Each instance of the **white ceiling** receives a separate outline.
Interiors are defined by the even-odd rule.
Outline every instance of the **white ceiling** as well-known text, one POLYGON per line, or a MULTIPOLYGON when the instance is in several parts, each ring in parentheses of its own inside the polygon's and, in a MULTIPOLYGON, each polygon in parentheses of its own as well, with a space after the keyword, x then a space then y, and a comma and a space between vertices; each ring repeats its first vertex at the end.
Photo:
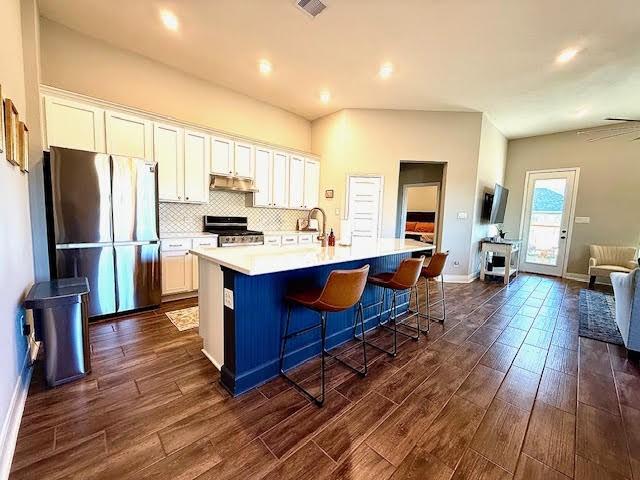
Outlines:
POLYGON ((84 33, 312 119, 346 107, 365 108, 472 111, 485 111, 504 134, 512 138, 604 124, 604 116, 640 116, 640 5, 637 0, 327 0, 329 7, 314 20, 296 8, 293 0, 39 0, 42 15, 84 33), (159 8, 169 8, 179 17, 180 29, 176 34, 165 29, 159 19, 159 8), (562 49, 574 46, 582 49, 573 62, 558 66, 553 60, 562 49), (257 73, 257 60, 266 57, 273 63, 273 74, 267 79, 257 73), (391 61, 396 71, 386 82, 376 76, 380 63, 391 61), (328 106, 319 102, 319 92, 326 87, 333 96, 328 106))

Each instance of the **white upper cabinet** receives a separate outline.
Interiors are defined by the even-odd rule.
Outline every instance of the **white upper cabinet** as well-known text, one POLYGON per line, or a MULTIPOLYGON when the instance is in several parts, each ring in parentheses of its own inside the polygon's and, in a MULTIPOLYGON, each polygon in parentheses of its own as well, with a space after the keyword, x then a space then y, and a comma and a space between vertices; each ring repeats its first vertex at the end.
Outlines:
POLYGON ((235 167, 234 172, 235 176, 249 178, 253 178, 253 171, 254 149, 253 145, 245 143, 235 142, 235 161, 234 163, 235 167))
POLYGON ((105 153, 105 135, 104 110, 90 105, 60 98, 45 96, 44 101, 46 138, 45 142, 46 148, 56 146, 105 153))
POLYGON ((209 176, 210 154, 210 141, 209 136, 203 133, 192 131, 185 131, 184 136, 184 197, 185 201, 190 202, 207 203, 209 198, 209 176))
POLYGON ((319 198, 320 169, 319 162, 315 161, 315 160, 305 159, 304 172, 304 209, 310 209, 318 206, 319 198))
POLYGON ((288 193, 289 189, 288 176, 288 155, 283 152, 274 152, 272 163, 272 190, 271 201, 273 206, 288 208, 288 193))
POLYGON ((106 111, 105 119, 106 123, 106 148, 108 154, 127 156, 152 160, 153 158, 153 127, 151 122, 142 118, 130 115, 112 111, 106 111))
POLYGON ((256 147, 255 152, 255 188, 259 191, 254 194, 254 206, 272 206, 272 170, 273 156, 271 151, 260 147, 256 147))
POLYGON ((290 164, 289 168, 290 172, 289 177, 289 207, 295 209, 304 209, 304 184, 305 162, 303 158, 298 156, 292 155, 290 158, 290 164))
POLYGON ((154 158, 158 165, 158 172, 159 196, 160 200, 177 201, 182 201, 184 196, 184 149, 183 145, 184 133, 182 129, 171 125, 157 124, 154 124, 154 158))
POLYGON ((233 167, 234 169, 234 141, 221 137, 212 137, 212 142, 211 153, 212 157, 211 164, 211 173, 222 175, 230 176, 234 174, 233 167))
POLYGON ((63 98, 45 86, 42 94, 44 113, 43 141, 46 149, 55 146, 154 160, 158 165, 158 194, 161 201, 193 203, 208 203, 210 174, 254 180, 257 191, 253 195, 253 206, 275 208, 309 209, 318 205, 320 189, 320 166, 317 160, 235 139, 213 132, 185 129, 185 124, 156 122, 152 115, 141 112, 139 116, 131 114, 133 110, 104 104, 98 101, 91 102, 68 93, 63 98))

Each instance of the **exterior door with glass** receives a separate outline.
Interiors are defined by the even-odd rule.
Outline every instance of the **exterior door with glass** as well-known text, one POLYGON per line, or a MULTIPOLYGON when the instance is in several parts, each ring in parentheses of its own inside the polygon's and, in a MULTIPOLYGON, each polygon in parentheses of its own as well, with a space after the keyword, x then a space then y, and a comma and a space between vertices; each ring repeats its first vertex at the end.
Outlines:
POLYGON ((576 179, 576 170, 561 170, 557 171, 529 172, 525 193, 525 205, 522 235, 523 245, 523 253, 521 257, 521 270, 531 272, 555 276, 562 276, 569 244, 569 234, 574 198, 574 191, 576 179))

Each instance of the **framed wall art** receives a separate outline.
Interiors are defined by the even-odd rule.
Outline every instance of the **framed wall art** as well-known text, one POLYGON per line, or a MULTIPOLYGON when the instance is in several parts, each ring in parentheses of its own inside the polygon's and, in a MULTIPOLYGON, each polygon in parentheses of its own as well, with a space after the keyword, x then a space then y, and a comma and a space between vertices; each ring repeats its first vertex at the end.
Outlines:
POLYGON ((18 124, 18 150, 17 148, 18 159, 21 171, 28 174, 29 168, 29 131, 27 127, 24 122, 20 121, 18 124))
POLYGON ((2 87, 0 84, 0 153, 4 153, 6 148, 5 143, 5 132, 4 111, 4 104, 2 94, 2 87))
POLYGON ((5 151, 7 160, 15 165, 19 164, 17 152, 18 142, 18 112, 15 106, 11 100, 7 98, 8 99, 4 99, 4 112, 5 134, 5 151))

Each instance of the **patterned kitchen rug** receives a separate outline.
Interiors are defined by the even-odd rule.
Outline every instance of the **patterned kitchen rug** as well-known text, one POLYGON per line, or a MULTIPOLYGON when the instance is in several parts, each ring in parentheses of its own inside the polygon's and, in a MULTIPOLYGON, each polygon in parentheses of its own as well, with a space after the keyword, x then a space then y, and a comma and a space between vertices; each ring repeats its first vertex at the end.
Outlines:
POLYGON ((179 331, 184 331, 190 329, 199 327, 199 311, 198 306, 168 312, 165 312, 167 316, 174 325, 179 331))
POLYGON ((613 344, 624 345, 622 338, 615 320, 615 301, 613 295, 598 291, 582 289, 579 296, 580 319, 579 328, 579 335, 613 344))

